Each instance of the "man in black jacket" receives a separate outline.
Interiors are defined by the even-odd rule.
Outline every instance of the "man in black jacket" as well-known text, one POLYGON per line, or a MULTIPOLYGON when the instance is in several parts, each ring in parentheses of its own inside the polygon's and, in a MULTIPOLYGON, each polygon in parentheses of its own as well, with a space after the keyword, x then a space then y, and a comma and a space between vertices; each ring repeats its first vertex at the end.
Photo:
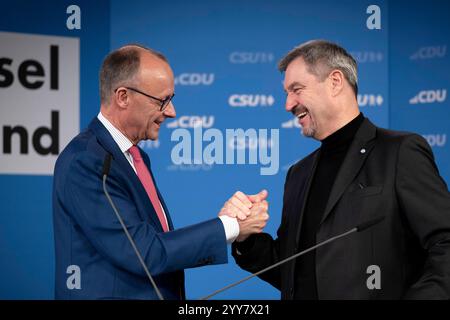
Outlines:
POLYGON ((279 62, 279 70, 285 72, 286 110, 298 117, 304 135, 321 141, 321 147, 291 167, 285 180, 282 220, 275 240, 266 233, 256 234, 233 244, 233 255, 240 267, 251 272, 257 271, 377 216, 384 215, 385 220, 364 232, 356 233, 329 244, 259 276, 280 290, 283 299, 450 299, 450 193, 436 166, 431 149, 422 137, 413 133, 397 132, 378 128, 360 113, 357 102, 357 68, 355 60, 340 46, 326 41, 313 40, 296 47, 279 62))

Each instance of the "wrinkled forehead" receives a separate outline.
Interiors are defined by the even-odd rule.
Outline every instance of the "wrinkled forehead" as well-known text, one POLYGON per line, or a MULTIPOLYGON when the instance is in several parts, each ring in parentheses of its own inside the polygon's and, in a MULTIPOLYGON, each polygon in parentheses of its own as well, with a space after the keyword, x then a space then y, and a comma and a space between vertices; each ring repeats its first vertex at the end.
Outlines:
POLYGON ((290 89, 296 85, 300 85, 304 86, 313 82, 317 82, 320 80, 318 76, 318 72, 323 73, 327 73, 327 66, 321 62, 317 62, 314 66, 310 66, 306 63, 302 57, 300 57, 295 59, 288 65, 284 74, 284 78, 283 85, 284 89, 288 91, 290 89))
POLYGON ((140 58, 140 62, 139 75, 143 77, 157 78, 172 77, 173 79, 173 72, 169 64, 161 59, 149 53, 142 53, 140 58))
POLYGON ((168 63, 156 57, 147 54, 146 56, 141 56, 140 67, 136 79, 138 86, 156 95, 161 96, 166 96, 174 93, 174 77, 173 72, 171 68, 168 63))
POLYGON ((300 57, 295 59, 288 65, 284 74, 283 86, 285 90, 290 89, 294 84, 298 83, 302 83, 306 82, 311 75, 309 71, 307 70, 307 66, 303 58, 300 57))

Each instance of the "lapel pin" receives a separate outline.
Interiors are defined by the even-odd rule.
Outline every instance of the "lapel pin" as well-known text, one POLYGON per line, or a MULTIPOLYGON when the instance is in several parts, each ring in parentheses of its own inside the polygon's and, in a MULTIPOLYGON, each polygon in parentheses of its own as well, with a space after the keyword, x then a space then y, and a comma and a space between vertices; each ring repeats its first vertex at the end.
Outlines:
POLYGON ((360 151, 361 154, 365 154, 366 153, 366 149, 364 148, 363 147, 360 151))

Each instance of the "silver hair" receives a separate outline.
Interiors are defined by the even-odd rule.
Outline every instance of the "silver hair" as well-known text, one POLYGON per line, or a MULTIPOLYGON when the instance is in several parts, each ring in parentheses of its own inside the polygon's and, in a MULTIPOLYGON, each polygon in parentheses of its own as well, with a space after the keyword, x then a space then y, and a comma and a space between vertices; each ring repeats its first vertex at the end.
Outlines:
POLYGON ((357 64, 355 60, 345 49, 334 43, 324 40, 312 40, 299 45, 291 50, 286 56, 281 59, 278 65, 278 69, 282 72, 285 72, 289 64, 294 60, 300 57, 304 60, 310 73, 315 75, 320 81, 324 81, 332 70, 340 70, 352 88, 356 97, 358 90, 357 64))

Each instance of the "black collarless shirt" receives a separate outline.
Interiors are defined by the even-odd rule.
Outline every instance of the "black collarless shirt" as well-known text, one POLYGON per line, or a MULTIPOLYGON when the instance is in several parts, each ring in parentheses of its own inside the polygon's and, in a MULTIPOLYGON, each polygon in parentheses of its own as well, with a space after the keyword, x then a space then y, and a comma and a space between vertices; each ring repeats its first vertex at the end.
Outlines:
MULTIPOLYGON (((316 235, 327 204, 330 193, 338 172, 354 137, 364 119, 364 117, 361 112, 356 118, 340 129, 321 141, 318 163, 314 174, 306 204, 300 233, 299 244, 299 250, 302 251, 316 244, 316 235)), ((316 282, 315 261, 315 250, 297 259, 295 267, 295 289, 294 298, 301 300, 314 300, 318 299, 318 295, 316 282)))

